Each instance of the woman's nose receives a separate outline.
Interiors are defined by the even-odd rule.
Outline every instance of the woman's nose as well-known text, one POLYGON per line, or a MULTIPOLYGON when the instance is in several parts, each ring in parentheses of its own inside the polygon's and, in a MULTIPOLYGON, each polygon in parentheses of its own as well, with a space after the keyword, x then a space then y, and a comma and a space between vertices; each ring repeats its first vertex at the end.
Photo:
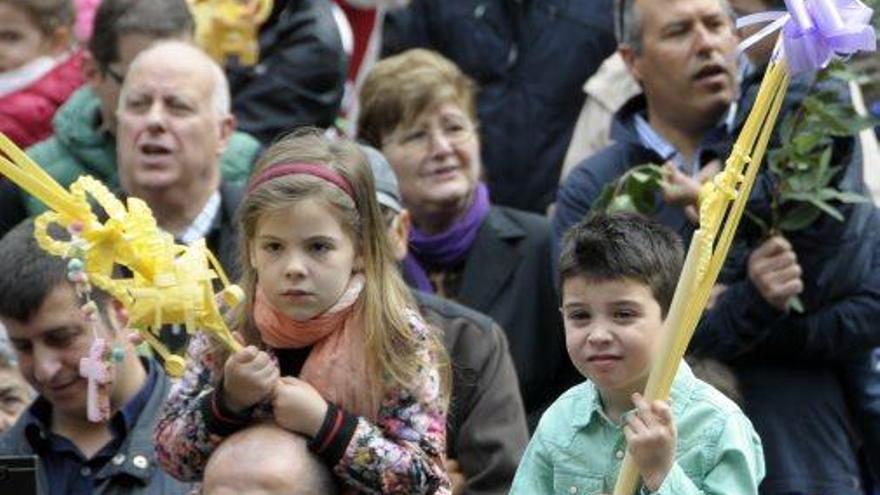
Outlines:
POLYGON ((453 145, 451 139, 441 130, 431 132, 430 143, 430 151, 433 156, 449 154, 453 149, 453 145))

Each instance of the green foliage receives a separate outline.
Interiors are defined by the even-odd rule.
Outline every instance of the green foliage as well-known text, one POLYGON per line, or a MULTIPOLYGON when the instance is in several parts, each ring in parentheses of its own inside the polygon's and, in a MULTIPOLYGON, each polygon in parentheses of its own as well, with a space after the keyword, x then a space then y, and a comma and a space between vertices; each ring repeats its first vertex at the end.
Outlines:
MULTIPOLYGON (((780 145, 767 153, 767 167, 776 180, 776 186, 771 199, 770 220, 764 220, 748 212, 747 216, 757 224, 767 237, 777 233, 795 232, 805 229, 825 214, 839 221, 844 221, 844 217, 834 204, 868 202, 869 198, 851 192, 841 191, 835 187, 835 180, 842 168, 832 164, 833 142, 834 137, 856 136, 861 130, 877 125, 876 119, 863 117, 857 114, 848 100, 842 101, 840 94, 832 89, 818 89, 814 89, 804 100, 798 110, 788 113, 778 127, 780 145)), ((832 79, 847 81, 858 81, 861 76, 849 71, 838 61, 819 73, 816 84, 832 79)), ((788 301, 790 309, 799 313, 804 311, 803 303, 797 296, 788 301)))
POLYGON ((618 179, 605 185, 599 196, 592 205, 593 209, 609 212, 629 211, 650 215, 656 213, 660 206, 657 201, 657 194, 663 181, 663 167, 655 164, 643 164, 632 168, 618 179))
MULTIPOLYGON (((832 165, 833 138, 851 136, 877 124, 876 119, 859 116, 849 102, 841 99, 841 95, 833 89, 818 89, 815 85, 813 90, 798 109, 787 114, 778 127, 779 145, 767 153, 767 167, 776 180, 776 188, 771 199, 771 218, 757 222, 767 235, 778 232, 792 232, 806 229, 824 213, 840 221, 845 220, 835 204, 865 202, 869 199, 857 194, 838 190, 834 183, 842 167, 832 165)), ((851 80, 857 77, 838 62, 818 74, 816 85, 831 79, 851 80)))

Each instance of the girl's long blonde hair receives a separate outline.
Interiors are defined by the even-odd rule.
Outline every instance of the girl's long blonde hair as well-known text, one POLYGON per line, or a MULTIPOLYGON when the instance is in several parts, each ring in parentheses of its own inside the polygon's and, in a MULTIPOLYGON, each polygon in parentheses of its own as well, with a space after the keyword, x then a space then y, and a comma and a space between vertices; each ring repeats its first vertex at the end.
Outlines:
MULTIPOLYGON (((306 198, 321 198, 330 205, 329 211, 336 216, 354 244, 356 253, 361 256, 366 283, 363 292, 365 346, 368 368, 380 378, 385 387, 397 385, 409 388, 416 385, 420 371, 425 365, 422 351, 427 343, 412 332, 406 310, 418 308, 401 277, 388 240, 385 226, 376 197, 374 182, 367 157, 355 143, 347 140, 329 140, 314 129, 297 131, 279 140, 268 149, 257 164, 252 177, 257 177, 265 169, 281 163, 306 163, 327 167, 343 176, 352 187, 353 199, 339 188, 324 180, 307 174, 286 175, 269 180, 245 195, 239 207, 241 285, 246 295, 245 304, 237 326, 248 344, 264 347, 253 320, 253 304, 258 275, 250 262, 258 221, 264 214, 289 207, 306 198)), ((437 332, 431 332, 427 344, 441 366, 441 376, 445 391, 448 387, 448 359, 437 332)))

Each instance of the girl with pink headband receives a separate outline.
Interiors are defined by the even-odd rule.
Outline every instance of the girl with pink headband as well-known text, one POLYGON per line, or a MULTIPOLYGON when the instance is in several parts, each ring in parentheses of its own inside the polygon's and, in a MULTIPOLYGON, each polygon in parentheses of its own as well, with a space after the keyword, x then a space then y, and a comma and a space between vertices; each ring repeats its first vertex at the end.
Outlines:
POLYGON ((349 493, 451 493, 443 461, 448 394, 447 359, 437 333, 424 324, 398 271, 387 239, 367 158, 353 142, 328 140, 313 132, 287 137, 272 146, 260 161, 239 210, 242 286, 247 296, 236 326, 246 348, 229 356, 198 333, 188 347, 188 369, 169 399, 155 434, 158 458, 164 469, 182 480, 199 480, 211 453, 225 437, 256 422, 271 421, 308 439, 310 449, 323 459, 349 493))

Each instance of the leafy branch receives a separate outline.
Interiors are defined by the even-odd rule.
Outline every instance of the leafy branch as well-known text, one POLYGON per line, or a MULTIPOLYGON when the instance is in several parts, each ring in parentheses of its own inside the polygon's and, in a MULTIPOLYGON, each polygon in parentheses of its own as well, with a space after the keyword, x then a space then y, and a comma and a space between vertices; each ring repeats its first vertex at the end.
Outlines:
POLYGON ((838 189, 835 184, 844 167, 832 164, 834 144, 834 138, 854 136, 864 129, 877 125, 877 119, 858 115, 849 103, 841 99, 840 93, 828 85, 819 89, 820 83, 833 79, 850 80, 857 76, 849 72, 840 64, 834 64, 819 73, 809 94, 798 108, 784 117, 778 128, 778 145, 767 153, 767 168, 774 181, 770 201, 770 219, 762 219, 751 213, 747 214, 761 229, 766 236, 807 229, 824 213, 841 222, 845 220, 837 205, 866 202, 870 199, 859 194, 838 189))
POLYGON ((648 216, 656 213, 660 207, 657 194, 664 180, 664 171, 662 166, 654 164, 643 164, 631 168, 618 179, 605 185, 592 206, 593 209, 608 212, 615 212, 624 211, 637 212, 648 216))
MULTIPOLYGON (((771 192, 769 218, 762 218, 747 210, 745 215, 757 224, 765 237, 807 229, 824 214, 842 222, 846 219, 839 209, 839 205, 869 202, 869 198, 859 194, 838 189, 837 182, 844 167, 832 164, 835 138, 854 136, 864 129, 878 125, 878 118, 858 116, 848 100, 844 100, 834 84, 820 84, 833 79, 848 81, 863 77, 847 70, 842 63, 834 63, 818 74, 808 94, 797 109, 786 114, 777 129, 778 145, 767 153, 767 167, 774 184, 771 192)), ((644 164, 632 168, 618 179, 606 185, 593 205, 594 209, 606 211, 632 211, 651 216, 659 210, 659 192, 666 178, 663 167, 653 164, 644 164)), ((790 304, 795 311, 803 312, 803 306, 799 298, 793 298, 790 304)))

